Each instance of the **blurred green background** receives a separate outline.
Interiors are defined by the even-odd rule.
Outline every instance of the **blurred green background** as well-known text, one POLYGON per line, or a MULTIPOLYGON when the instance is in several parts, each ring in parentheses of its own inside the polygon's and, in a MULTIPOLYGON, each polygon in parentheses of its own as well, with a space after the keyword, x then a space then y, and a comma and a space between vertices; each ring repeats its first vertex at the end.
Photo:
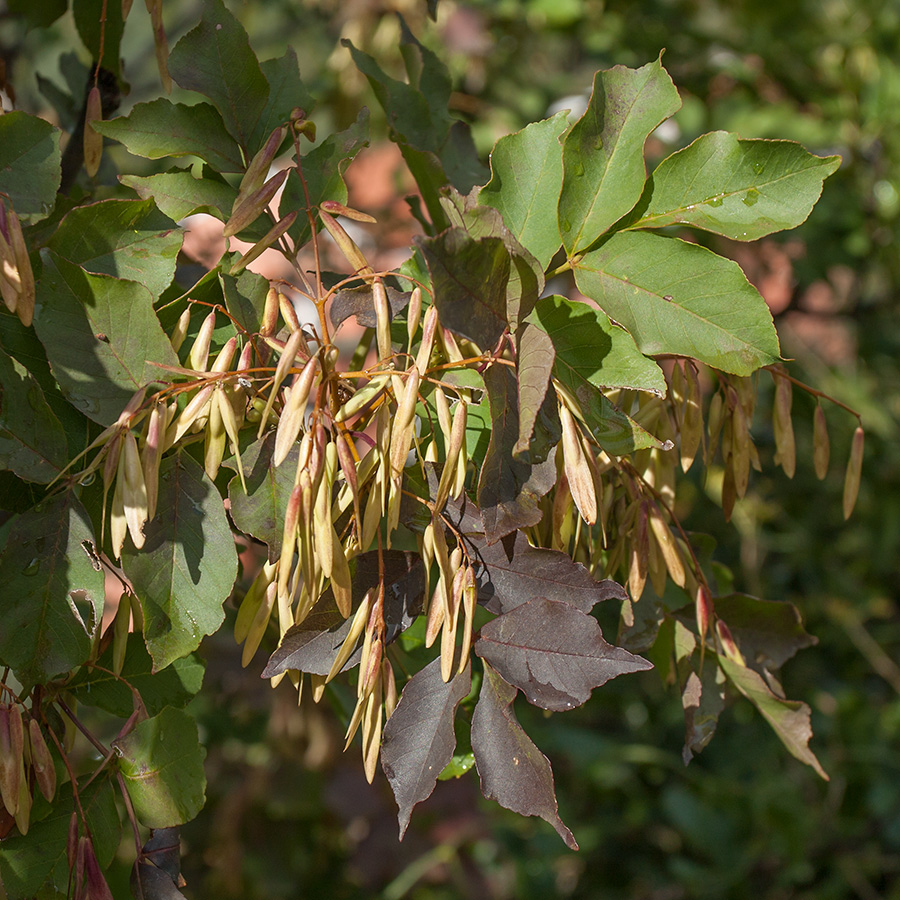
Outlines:
MULTIPOLYGON (((321 100, 314 117, 322 134, 350 123, 361 104, 376 105, 338 40, 346 36, 398 71, 396 9, 452 69, 455 113, 469 121, 484 157, 497 137, 542 117, 553 104, 588 92, 594 70, 618 64, 640 66, 662 52, 685 107, 654 139, 649 153, 657 159, 712 129, 801 141, 815 153, 841 153, 844 161, 806 225, 751 246, 715 245, 738 259, 773 307, 792 374, 860 411, 868 436, 860 502, 849 523, 841 519, 842 470, 855 421, 828 407, 833 459, 829 480, 819 483, 812 472, 812 400, 795 393, 798 469, 793 481, 774 469, 767 415, 754 428, 765 467, 728 526, 695 472, 681 499, 689 527, 717 536, 716 558, 733 570, 737 588, 797 604, 820 643, 786 664, 785 692, 813 707, 814 749, 832 780, 826 784, 788 755, 762 719, 742 700, 723 714, 714 742, 686 769, 681 762, 683 722, 679 698, 654 672, 613 681, 573 714, 547 716, 519 701, 522 724, 553 763, 562 815, 582 847, 573 855, 543 821, 520 818, 481 800, 475 774, 439 784, 432 798, 416 810, 407 838, 398 844, 395 807, 385 782, 366 787, 356 749, 341 755, 341 726, 333 709, 301 705, 287 685, 274 691, 258 678, 259 664, 243 671, 226 629, 203 647, 208 666, 204 692, 194 705, 208 750, 209 803, 200 818, 183 830, 187 896, 278 900, 310 895, 328 898, 627 898, 631 900, 900 898, 900 551, 900 26, 898 0, 498 0, 440 1, 435 22, 428 20, 425 0, 236 0, 227 4, 244 24, 261 59, 295 47, 306 83, 321 100)), ((86 62, 67 16, 47 29, 24 30, 13 4, 0 19, 0 43, 22 108, 55 116, 47 94, 71 92, 86 62)), ((159 93, 147 14, 136 2, 121 50, 131 91, 121 109, 159 93)), ((197 20, 200 4, 184 0, 165 9, 170 46, 197 20)), ((127 864, 113 878, 115 896, 127 896, 127 864)), ((616 635, 615 609, 600 611, 607 636, 616 635)), ((376 116, 375 139, 385 135, 376 116)))

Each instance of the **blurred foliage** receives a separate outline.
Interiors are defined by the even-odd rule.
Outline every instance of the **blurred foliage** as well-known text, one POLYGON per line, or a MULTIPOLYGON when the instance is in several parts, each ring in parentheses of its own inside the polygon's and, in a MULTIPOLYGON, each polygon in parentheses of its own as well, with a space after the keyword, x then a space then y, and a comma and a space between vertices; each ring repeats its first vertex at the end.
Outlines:
MULTIPOLYGON (((356 754, 343 757, 334 719, 305 703, 298 711, 291 690, 271 692, 255 671, 244 671, 226 632, 205 645, 208 690, 195 702, 208 752, 209 800, 204 816, 183 830, 188 858, 203 866, 186 874, 188 896, 277 900, 302 894, 339 898, 627 898, 631 900, 900 898, 900 614, 896 581, 900 547, 900 192, 900 5, 882 0, 606 0, 442 0, 432 25, 423 0, 266 0, 229 3, 263 57, 296 47, 306 82, 320 99, 320 134, 348 124, 360 103, 372 102, 338 37, 349 37, 389 67, 396 62, 397 8, 419 36, 447 59, 456 78, 455 110, 471 121, 479 148, 587 92, 593 71, 616 64, 641 65, 661 53, 685 101, 674 128, 657 135, 659 157, 712 129, 802 141, 814 152, 840 152, 845 159, 808 224, 740 259, 767 296, 765 279, 782 266, 778 319, 786 355, 797 358, 792 373, 860 411, 867 430, 866 464, 859 504, 849 524, 840 520, 841 467, 848 453, 852 421, 829 408, 833 461, 830 480, 819 484, 812 473, 812 401, 795 392, 799 471, 792 482, 768 463, 729 528, 701 482, 678 499, 692 527, 719 535, 718 558, 733 569, 737 584, 765 597, 796 602, 820 644, 799 654, 786 670, 786 692, 813 705, 814 748, 832 779, 827 786, 787 755, 764 721, 743 700, 723 716, 716 739, 686 770, 680 761, 683 724, 678 698, 654 672, 606 685, 590 705, 561 719, 518 704, 523 723, 553 762, 562 811, 583 849, 572 855, 544 822, 524 820, 479 800, 475 773, 439 785, 400 845, 388 787, 366 788, 356 754)), ((26 33, 13 19, 1 18, 3 55, 23 106, 54 114, 34 75, 73 93, 77 65, 72 25, 63 18, 48 31, 26 33)), ((158 90, 147 29, 133 27, 122 45, 131 93, 122 109, 158 90)), ((196 16, 196 3, 184 1, 165 8, 171 46, 196 16)), ((127 894, 124 866, 114 894, 127 894)), ((603 626, 614 633, 614 609, 603 626)))

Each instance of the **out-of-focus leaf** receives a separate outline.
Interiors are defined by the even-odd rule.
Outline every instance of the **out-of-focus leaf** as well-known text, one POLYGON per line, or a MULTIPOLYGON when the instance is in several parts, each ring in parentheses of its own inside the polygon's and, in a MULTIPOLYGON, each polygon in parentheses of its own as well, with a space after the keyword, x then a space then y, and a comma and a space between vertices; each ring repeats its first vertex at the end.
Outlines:
POLYGON ((513 456, 528 461, 528 451, 537 418, 546 397, 555 358, 554 344, 549 335, 538 327, 527 322, 517 333, 517 351, 516 368, 518 388, 519 426, 518 438, 513 448, 513 456))
MULTIPOLYGON (((69 879, 69 868, 66 853, 66 845, 71 817, 75 808, 71 783, 66 783, 61 787, 48 817, 32 823, 26 836, 15 834, 5 839, 0 857, 0 877, 9 900, 24 900, 37 896, 57 896, 57 891, 65 897, 69 879), (39 893, 45 885, 50 894, 39 893)), ((103 867, 109 866, 118 847, 121 828, 115 804, 113 782, 108 777, 99 777, 89 785, 82 782, 79 786, 79 798, 86 815, 98 860, 103 867)), ((79 781, 87 782, 87 776, 79 781)))
POLYGON ((151 199, 164 214, 176 222, 190 215, 201 212, 213 215, 223 221, 229 219, 238 191, 222 179, 211 169, 207 168, 202 178, 195 178, 189 170, 176 170, 149 176, 125 175, 120 176, 121 183, 135 191, 143 199, 151 199))
POLYGON ((195 817, 204 805, 206 781, 203 765, 205 753, 200 744, 196 721, 184 711, 166 707, 158 715, 139 722, 129 734, 113 743, 118 753, 117 765, 123 777, 138 820, 149 828, 161 828, 185 823, 195 817))
POLYGON ((629 219, 629 228, 657 228, 675 224, 689 225, 737 240, 752 241, 777 231, 793 228, 804 222, 821 194, 823 181, 840 166, 839 156, 817 157, 794 141, 740 140, 736 134, 719 131, 700 136, 693 143, 662 161, 647 182, 640 202, 629 219))
POLYGON ((189 106, 161 98, 150 102, 136 104, 129 115, 96 123, 93 127, 106 137, 119 141, 133 154, 150 159, 170 157, 197 156, 219 172, 241 172, 243 168, 239 146, 227 131, 220 115, 214 107, 204 102, 189 106))
POLYGON ((195 654, 176 660, 169 666, 154 674, 152 660, 138 633, 129 635, 126 653, 119 679, 113 675, 112 647, 108 648, 97 661, 97 668, 85 666, 66 687, 81 704, 98 707, 118 717, 127 718, 133 711, 133 695, 129 685, 138 691, 149 715, 157 715, 164 706, 183 707, 197 694, 201 686, 205 669, 203 661, 195 654))
POLYGON ((535 524, 541 519, 541 511, 538 505, 540 498, 550 490, 556 482, 556 466, 552 454, 535 466, 515 459, 512 452, 519 436, 518 390, 516 377, 508 366, 494 365, 485 370, 484 376, 490 402, 492 427, 490 441, 478 482, 478 505, 481 510, 487 541, 493 543, 512 531, 535 524))
POLYGON ((491 664, 505 680, 521 690, 532 704, 556 711, 563 711, 585 703, 593 690, 619 675, 653 668, 649 662, 605 641, 596 619, 565 602, 538 597, 518 606, 483 626, 475 648, 476 653, 491 664))
POLYGON ((799 650, 817 644, 818 640, 804 629, 800 612, 793 603, 764 600, 742 594, 733 594, 715 599, 716 615, 727 623, 747 663, 754 668, 778 669, 799 650))
POLYGON ((640 352, 630 334, 622 328, 614 326, 607 315, 583 302, 574 302, 556 294, 539 300, 530 318, 551 337, 556 353, 554 374, 579 400, 586 383, 598 388, 627 388, 645 391, 664 396, 667 389, 665 378, 659 366, 640 352))
MULTIPOLYGON (((342 289, 334 293, 330 308, 329 317, 336 330, 347 319, 354 317, 359 325, 366 328, 375 328, 377 324, 371 285, 364 285, 359 287, 342 289)), ((390 286, 385 287, 392 319, 407 307, 411 295, 409 291, 399 291, 390 286)))
POLYGON ((562 146, 560 139, 568 126, 567 112, 563 111, 548 119, 530 125, 518 132, 501 138, 491 152, 491 180, 479 191, 478 202, 495 208, 502 214, 505 225, 545 269, 561 244, 558 224, 551 212, 557 206, 563 181, 562 146))
POLYGON ((563 148, 564 176, 558 211, 559 226, 562 242, 570 256, 588 247, 636 204, 641 196, 645 180, 643 149, 646 139, 657 126, 680 108, 681 101, 669 75, 658 60, 635 70, 620 66, 596 74, 591 98, 587 110, 565 138, 563 148))
POLYGON ((142 284, 105 275, 95 275, 49 251, 43 251, 43 277, 38 281, 34 328, 44 347, 52 370, 64 393, 72 404, 90 418, 102 425, 113 424, 137 389, 161 378, 165 372, 153 363, 177 367, 178 359, 154 312, 151 293, 142 284))
POLYGON ((101 66, 121 79, 120 48, 124 27, 121 3, 110 2, 104 3, 100 0, 73 0, 72 7, 73 16, 80 38, 89 52, 91 59, 99 62, 101 66))
POLYGON ((510 274, 510 258, 502 240, 496 237, 486 237, 477 241, 460 228, 452 228, 432 238, 420 239, 418 243, 424 254, 432 280, 434 300, 444 326, 486 349, 492 348, 509 325, 506 312, 506 289, 510 274))
POLYGON ((157 209, 152 200, 108 200, 72 209, 61 222, 48 247, 69 262, 77 264, 90 273, 108 275, 137 282, 148 288, 155 299, 170 285, 174 275, 177 256, 183 242, 183 234, 173 221, 157 209))
POLYGON ((737 264, 699 246, 673 238, 642 232, 625 232, 614 235, 599 248, 585 255, 574 267, 577 286, 587 296, 595 300, 611 318, 627 329, 643 354, 673 354, 692 357, 721 370, 742 376, 779 359, 778 339, 768 307, 737 264))
POLYGON ((7 195, 20 220, 25 224, 47 217, 53 208, 61 179, 60 131, 45 120, 21 111, 12 111, 0 116, 0 192, 7 195))
MULTIPOLYGON (((328 673, 351 627, 352 617, 347 619, 338 611, 331 592, 327 591, 303 622, 288 629, 279 647, 269 660, 262 676, 268 679, 290 668, 322 676, 328 673)), ((385 579, 385 603, 384 610, 386 644, 394 641, 402 631, 409 627, 421 612, 425 587, 423 565, 414 554, 393 550, 383 552, 385 579)), ((352 563, 355 567, 352 584, 352 605, 355 610, 367 591, 379 583, 378 551, 369 551, 356 558, 352 563)), ((343 670, 352 668, 360 661, 358 650, 349 659, 343 670)))
POLYGON ((239 23, 220 0, 207 0, 201 22, 178 42, 169 56, 168 71, 181 88, 202 94, 210 99, 219 111, 229 132, 247 152, 247 159, 251 158, 258 148, 251 142, 268 100, 270 87, 250 46, 247 34, 239 23))
POLYGON ((0 661, 10 666, 24 685, 44 683, 82 663, 86 659, 103 611, 104 577, 93 557, 94 538, 88 514, 73 492, 65 492, 48 499, 16 520, 0 559, 0 622, 0 661))
POLYGON ((49 406, 37 381, 24 366, 0 348, 0 468, 10 470, 26 481, 45 483, 56 477, 67 462, 67 443, 63 427, 49 406))
POLYGON ((452 758, 456 743, 453 722, 457 706, 468 694, 471 687, 470 666, 445 683, 441 675, 441 660, 436 658, 412 677, 405 686, 397 706, 384 728, 381 757, 383 770, 391 785, 399 810, 400 839, 406 832, 414 806, 431 795, 438 778, 452 758))
POLYGON ((38 5, 30 0, 7 0, 7 8, 11 14, 24 17, 28 23, 30 28, 46 28, 66 12, 68 7, 67 0, 46 0, 38 5))
MULTIPOLYGON (((313 210, 323 201, 328 200, 346 203, 348 199, 348 190, 342 174, 361 148, 368 145, 369 111, 363 107, 354 123, 343 131, 330 135, 316 147, 302 157, 302 171, 309 197, 309 208, 313 210)), ((302 246, 310 240, 312 235, 310 223, 303 211, 307 209, 306 193, 298 173, 296 170, 290 172, 283 189, 280 210, 301 210, 289 233, 297 246, 302 246)), ((317 220, 317 229, 322 227, 317 220)))
MULTIPOLYGON (((279 466, 274 466, 272 459, 275 441, 275 432, 270 430, 241 453, 246 487, 246 493, 238 475, 231 480, 228 488, 232 518, 236 527, 245 533, 267 544, 270 562, 280 558, 282 536, 287 506, 294 484, 299 444, 291 448, 285 461, 279 466)), ((236 469, 236 460, 232 458, 222 464, 236 469)))
POLYGON ((829 777, 808 745, 812 736, 810 707, 801 701, 790 701, 777 696, 758 673, 734 662, 723 655, 718 657, 719 664, 732 684, 748 699, 753 703, 771 726, 789 752, 802 762, 810 766, 827 782, 829 777))
POLYGON ((539 816, 551 824, 570 849, 577 850, 578 846, 572 834, 559 817, 552 771, 549 761, 537 748, 518 723, 512 705, 517 691, 485 662, 481 692, 472 717, 471 742, 484 796, 497 802, 502 806, 524 816, 539 816))
POLYGON ((145 527, 145 544, 139 552, 127 540, 122 556, 123 567, 140 599, 144 618, 144 639, 153 661, 153 671, 157 672, 197 648, 202 638, 216 631, 224 619, 223 604, 231 592, 237 573, 237 555, 222 498, 199 464, 185 452, 163 459, 159 476, 158 514, 145 527))
POLYGON ((585 613, 590 611, 596 603, 609 599, 624 601, 627 597, 624 589, 612 580, 595 581, 585 567, 560 551, 532 547, 523 533, 518 531, 489 546, 482 536, 468 532, 465 536, 476 571, 479 601, 493 614, 504 614, 535 598, 566 602, 585 613))

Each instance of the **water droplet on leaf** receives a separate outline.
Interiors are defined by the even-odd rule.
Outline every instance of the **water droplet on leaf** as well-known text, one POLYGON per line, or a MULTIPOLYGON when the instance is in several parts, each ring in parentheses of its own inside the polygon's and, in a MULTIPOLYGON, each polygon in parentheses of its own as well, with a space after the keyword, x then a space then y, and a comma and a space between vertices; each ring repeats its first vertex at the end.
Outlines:
POLYGON ((40 560, 37 558, 33 558, 26 566, 23 570, 22 574, 28 576, 36 575, 40 569, 40 560))
POLYGON ((750 188, 747 193, 742 199, 742 201, 746 206, 751 207, 757 203, 759 199, 760 193, 756 188, 750 188))
POLYGON ((716 208, 722 206, 724 201, 722 195, 718 195, 707 201, 709 206, 716 208))

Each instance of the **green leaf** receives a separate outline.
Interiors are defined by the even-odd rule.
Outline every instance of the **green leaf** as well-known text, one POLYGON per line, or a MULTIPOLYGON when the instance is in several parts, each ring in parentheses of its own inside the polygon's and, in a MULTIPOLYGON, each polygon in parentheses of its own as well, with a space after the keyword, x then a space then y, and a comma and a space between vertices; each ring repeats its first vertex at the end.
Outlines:
POLYGON ((438 780, 445 781, 452 779, 457 779, 465 775, 475 764, 474 753, 470 751, 462 754, 454 754, 449 762, 438 776, 438 780))
POLYGON ((122 565, 140 599, 144 617, 144 640, 153 659, 153 671, 157 672, 197 648, 202 638, 217 631, 224 618, 223 604, 231 592, 237 573, 237 557, 222 498, 199 464, 185 452, 163 459, 160 471, 158 515, 145 526, 145 544, 139 552, 128 541, 122 555, 122 565))
POLYGON ((97 667, 85 666, 66 687, 81 704, 98 707, 120 718, 129 718, 134 708, 132 687, 139 693, 149 715, 156 715, 166 706, 182 708, 200 691, 206 666, 196 653, 175 661, 165 669, 154 674, 151 659, 139 633, 131 633, 128 638, 127 650, 119 678, 112 675, 113 651, 111 645, 97 661, 97 667))
MULTIPOLYGON (((9 900, 31 900, 46 883, 65 895, 69 882, 69 869, 66 850, 70 821, 75 807, 71 783, 66 783, 60 789, 50 813, 47 817, 32 823, 26 836, 14 834, 5 839, 0 857, 0 876, 9 900)), ((93 840, 99 863, 104 869, 111 864, 119 843, 121 828, 115 804, 115 793, 112 781, 109 777, 99 777, 89 784, 87 775, 80 780, 79 796, 93 840)))
POLYGON ((71 491, 51 498, 19 517, 15 523, 0 559, 0 584, 5 585, 0 595, 0 661, 11 667, 24 685, 44 683, 84 662, 90 653, 91 643, 102 616, 104 597, 104 577, 94 551, 95 540, 88 513, 71 491))
POLYGON ((34 327, 46 351, 52 369, 64 393, 72 404, 90 418, 102 425, 113 423, 136 390, 166 375, 155 363, 177 367, 178 360, 153 310, 151 294, 143 285, 105 275, 94 275, 48 251, 43 251, 43 275, 38 283, 34 327))
POLYGON ((556 212, 563 181, 562 146, 560 138, 568 126, 567 112, 563 111, 551 118, 530 125, 518 132, 501 138, 495 145, 491 154, 491 180, 479 191, 478 202, 499 210, 506 226, 545 269, 561 244, 556 212))
POLYGON ((506 290, 510 275, 510 258, 502 240, 497 237, 487 237, 477 240, 460 228, 452 228, 432 238, 416 239, 422 250, 432 279, 434 302, 439 312, 442 325, 488 349, 493 347, 508 327, 506 290))
POLYGON ((737 240, 752 241, 777 231, 793 228, 805 221, 820 196, 824 179, 837 170, 841 161, 839 156, 819 157, 811 154, 795 141, 741 140, 735 134, 718 131, 700 137, 687 147, 663 160, 648 180, 641 200, 628 222, 628 228, 658 228, 676 224, 689 225, 737 240))
POLYGON ((220 0, 206 0, 202 21, 178 42, 169 56, 168 69, 173 79, 184 89, 198 92, 209 98, 219 110, 229 132, 247 152, 247 160, 253 155, 251 139, 266 106, 269 94, 269 85, 250 46, 247 34, 236 18, 229 12, 220 0))
MULTIPOLYGON (((342 132, 332 134, 302 158, 302 170, 309 194, 309 208, 313 209, 325 200, 332 200, 342 203, 347 203, 348 193, 343 177, 344 171, 360 149, 368 144, 369 118, 368 112, 364 107, 360 112, 355 123, 342 132)), ((292 210, 307 210, 307 201, 302 182, 297 171, 292 169, 285 183, 279 208, 283 215, 292 210)), ((301 214, 289 232, 297 246, 304 246, 311 238, 312 234, 308 218, 301 214)), ((317 223, 317 230, 322 226, 317 223)))
POLYGON ((537 326, 526 323, 517 334, 517 347, 516 370, 518 388, 519 430, 518 438, 512 452, 514 457, 529 461, 529 449, 537 418, 546 397, 554 362, 555 353, 553 343, 548 335, 537 326))
POLYGON ((204 806, 206 781, 203 766, 204 751, 200 744, 196 720, 186 712, 166 707, 158 715, 138 723, 128 735, 113 743, 120 755, 117 762, 137 817, 142 824, 153 829, 183 824, 194 818, 204 806))
POLYGON ((27 223, 40 220, 52 212, 61 179, 60 131, 44 120, 20 111, 13 111, 0 116, 0 192, 7 195, 21 221, 27 223))
POLYGON ((665 378, 659 366, 640 352, 628 332, 612 324, 604 313, 583 302, 571 301, 556 294, 539 300, 530 318, 551 337, 556 353, 555 376, 578 398, 586 382, 598 388, 625 388, 646 391, 663 397, 667 389, 665 378))
POLYGON ((67 214, 47 246, 60 256, 92 273, 110 275, 140 283, 149 289, 155 300, 170 285, 174 276, 177 256, 183 242, 183 234, 174 221, 158 210, 152 200, 107 200, 76 208, 67 214))
POLYGON ((24 17, 28 23, 29 28, 45 28, 49 26, 67 11, 67 0, 45 0, 41 4, 36 4, 31 0, 7 0, 7 8, 12 15, 24 17))
POLYGON ((258 333, 261 329, 265 303, 270 285, 268 279, 258 274, 245 269, 236 277, 222 273, 220 277, 226 308, 238 326, 252 334, 258 333))
POLYGON ((656 60, 636 70, 620 66, 596 74, 591 98, 587 110, 565 138, 563 151, 564 177, 559 206, 559 226, 563 244, 570 255, 587 248, 637 203, 644 187, 645 175, 643 148, 645 141, 658 125, 680 108, 681 102, 675 87, 660 61, 656 60))
POLYGON ((807 744, 812 736, 810 707, 801 701, 790 701, 776 695, 759 674, 721 655, 718 659, 719 663, 729 680, 746 698, 750 700, 772 727, 788 751, 802 762, 810 766, 825 780, 830 779, 807 744))
MULTIPOLYGON (((231 515, 236 527, 246 534, 266 543, 268 547, 270 562, 280 558, 283 527, 288 503, 293 487, 300 444, 294 445, 281 465, 276 467, 271 461, 274 451, 275 431, 271 430, 241 452, 247 490, 245 494, 240 478, 235 476, 229 484, 228 492, 231 505, 231 515)), ((232 458, 222 464, 236 469, 236 461, 232 458)))
POLYGON ((249 151, 251 156, 264 145, 275 128, 288 122, 293 109, 298 107, 304 110, 308 117, 315 105, 315 100, 300 79, 297 57, 293 48, 289 47, 283 56, 261 62, 260 67, 269 87, 269 92, 266 104, 252 136, 249 151))
POLYGON ((98 61, 106 69, 121 79, 120 46, 124 29, 124 21, 122 15, 122 4, 103 0, 73 0, 72 9, 74 21, 80 37, 89 52, 91 60, 98 61))
POLYGON ((22 479, 33 482, 46 483, 56 477, 67 462, 67 443, 63 427, 49 406, 38 383, 25 367, 0 349, 0 468, 12 470, 22 479))
POLYGON ((229 217, 238 193, 236 189, 208 169, 202 178, 196 178, 187 170, 177 170, 150 176, 120 175, 120 182, 135 191, 143 200, 151 199, 166 216, 177 222, 192 214, 202 212, 210 214, 224 221, 229 217))
POLYGON ((106 137, 119 141, 134 155, 151 159, 192 156, 198 157, 220 172, 240 172, 244 169, 240 148, 228 132, 220 115, 214 107, 204 102, 189 106, 161 98, 151 102, 136 104, 129 115, 95 123, 92 127, 106 137))
POLYGON ((585 255, 574 267, 576 282, 582 293, 596 301, 607 314, 630 332, 640 350, 647 355, 670 354, 692 357, 718 369, 742 376, 779 359, 778 338, 767 305, 737 264, 694 244, 645 232, 616 233, 599 248, 585 255))

